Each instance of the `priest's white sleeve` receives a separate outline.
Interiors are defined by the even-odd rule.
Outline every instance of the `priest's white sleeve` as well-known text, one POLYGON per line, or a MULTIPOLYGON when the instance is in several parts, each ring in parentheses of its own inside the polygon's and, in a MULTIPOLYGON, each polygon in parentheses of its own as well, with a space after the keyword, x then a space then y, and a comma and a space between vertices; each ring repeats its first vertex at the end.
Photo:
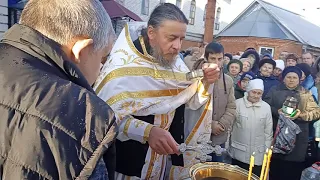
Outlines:
POLYGON ((203 80, 198 80, 198 85, 197 90, 194 96, 188 101, 187 105, 190 109, 195 110, 199 109, 201 107, 209 100, 210 96, 213 92, 213 90, 214 84, 210 84, 203 82, 201 81, 203 80))
POLYGON ((120 125, 119 126, 119 134, 117 138, 118 139, 121 141, 133 140, 138 141, 144 144, 145 143, 147 142, 151 129, 153 126, 152 124, 145 122, 135 118, 132 116, 129 115, 120 119, 119 120, 120 125))

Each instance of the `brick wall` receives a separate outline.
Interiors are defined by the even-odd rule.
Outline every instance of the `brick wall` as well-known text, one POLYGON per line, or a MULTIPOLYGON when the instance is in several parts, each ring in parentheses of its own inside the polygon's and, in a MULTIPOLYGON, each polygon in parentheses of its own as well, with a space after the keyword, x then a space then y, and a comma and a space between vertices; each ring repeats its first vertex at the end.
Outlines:
POLYGON ((182 48, 180 49, 185 50, 191 47, 199 47, 200 43, 198 42, 193 41, 183 40, 182 44, 182 48))
POLYGON ((303 55, 302 54, 302 44, 298 43, 294 41, 287 40, 273 39, 268 38, 248 37, 218 37, 217 40, 218 41, 224 46, 225 50, 225 52, 229 52, 230 53, 235 54, 240 51, 240 52, 245 50, 250 47, 251 47, 255 48, 258 52, 260 47, 269 47, 274 48, 274 59, 278 59, 280 54, 282 51, 286 51, 291 53, 295 53, 299 56, 303 55))

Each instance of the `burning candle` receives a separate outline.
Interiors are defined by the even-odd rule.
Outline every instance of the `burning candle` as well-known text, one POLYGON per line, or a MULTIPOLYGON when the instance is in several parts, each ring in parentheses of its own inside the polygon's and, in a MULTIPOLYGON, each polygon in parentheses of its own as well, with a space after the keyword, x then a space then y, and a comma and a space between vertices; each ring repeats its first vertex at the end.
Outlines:
POLYGON ((254 156, 255 152, 254 151, 250 158, 249 172, 248 179, 249 180, 251 180, 252 172, 254 165, 254 156))
POLYGON ((272 148, 268 150, 267 165, 265 170, 264 179, 262 180, 267 180, 268 172, 269 172, 270 164, 272 153, 273 146, 270 147, 272 148))
POLYGON ((268 149, 267 147, 266 153, 264 154, 263 165, 262 163, 262 168, 260 176, 260 180, 263 180, 265 168, 266 168, 267 161, 268 149))

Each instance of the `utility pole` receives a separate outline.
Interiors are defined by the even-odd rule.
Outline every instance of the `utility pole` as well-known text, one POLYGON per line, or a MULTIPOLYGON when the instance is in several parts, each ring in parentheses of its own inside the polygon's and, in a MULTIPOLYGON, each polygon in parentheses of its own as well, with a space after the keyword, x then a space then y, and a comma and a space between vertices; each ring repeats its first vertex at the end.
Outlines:
POLYGON ((204 42, 208 42, 209 43, 213 41, 214 25, 215 18, 216 0, 207 0, 207 3, 205 11, 206 11, 205 23, 204 38, 204 42))

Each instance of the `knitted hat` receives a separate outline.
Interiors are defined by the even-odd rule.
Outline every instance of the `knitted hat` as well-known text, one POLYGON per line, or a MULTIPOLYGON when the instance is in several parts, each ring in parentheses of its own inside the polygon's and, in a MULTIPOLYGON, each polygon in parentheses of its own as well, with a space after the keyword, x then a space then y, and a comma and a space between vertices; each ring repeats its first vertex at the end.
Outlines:
POLYGON ((250 81, 249 82, 246 88, 246 92, 250 92, 252 90, 256 90, 254 89, 259 90, 260 90, 264 91, 264 87, 263 80, 259 79, 255 79, 250 81))
POLYGON ((253 72, 245 72, 247 73, 243 73, 240 79, 241 82, 244 78, 249 78, 247 79, 251 80, 255 79, 255 76, 253 72))
POLYGON ((232 54, 228 53, 224 54, 224 56, 227 56, 231 61, 233 58, 232 54))
POLYGON ((276 65, 276 62, 274 60, 270 59, 262 59, 261 61, 260 59, 259 65, 259 69, 266 63, 268 63, 272 65, 273 65, 273 69, 275 69, 276 65))
POLYGON ((229 67, 230 65, 236 63, 234 64, 239 64, 240 68, 240 73, 242 71, 243 67, 243 65, 241 61, 239 60, 232 60, 228 63, 227 68, 228 71, 229 69, 229 67))
POLYGON ((300 63, 302 64, 297 64, 296 66, 301 69, 304 73, 307 78, 311 73, 311 68, 308 64, 304 63, 300 63))
POLYGON ((282 75, 282 76, 284 79, 286 75, 291 72, 296 73, 298 76, 300 80, 302 76, 302 72, 301 69, 296 66, 290 66, 288 67, 287 67, 283 70, 282 75))
POLYGON ((282 60, 275 60, 276 64, 276 68, 278 68, 282 70, 283 71, 285 67, 284 61, 282 60))

